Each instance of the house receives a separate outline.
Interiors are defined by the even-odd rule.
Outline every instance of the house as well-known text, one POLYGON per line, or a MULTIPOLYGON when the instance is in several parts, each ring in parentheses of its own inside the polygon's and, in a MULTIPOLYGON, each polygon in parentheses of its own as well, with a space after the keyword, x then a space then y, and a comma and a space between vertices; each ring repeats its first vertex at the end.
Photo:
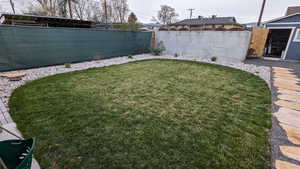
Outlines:
POLYGON ((149 23, 147 24, 143 24, 143 28, 146 28, 150 30, 154 30, 159 29, 162 25, 158 23, 149 23))
POLYGON ((279 58, 283 60, 300 60, 300 13, 295 13, 293 14, 274 19, 265 23, 265 28, 269 29, 269 33, 266 45, 266 52, 265 56, 268 57, 272 57, 279 58))
POLYGON ((197 29, 213 29, 217 28, 230 29, 239 29, 245 27, 237 22, 235 18, 236 17, 218 17, 215 15, 211 16, 213 17, 204 18, 206 17, 199 16, 198 18, 192 19, 186 19, 169 25, 170 28, 180 29, 184 28, 197 29))
POLYGON ((259 23, 255 22, 251 22, 243 24, 246 28, 257 28, 260 26, 256 25, 259 23))
POLYGON ((286 14, 286 16, 298 13, 300 13, 300 6, 294 6, 292 7, 288 7, 286 14))

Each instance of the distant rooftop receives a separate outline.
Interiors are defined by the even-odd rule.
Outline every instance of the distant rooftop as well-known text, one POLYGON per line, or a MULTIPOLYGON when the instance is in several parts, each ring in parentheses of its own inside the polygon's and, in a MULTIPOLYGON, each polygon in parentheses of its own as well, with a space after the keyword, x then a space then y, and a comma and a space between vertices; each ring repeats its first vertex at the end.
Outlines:
POLYGON ((73 19, 64 18, 60 17, 36 16, 38 15, 28 15, 10 14, 6 14, 6 13, 1 15, 0 20, 0 24, 13 25, 17 25, 34 26, 38 26, 57 27, 64 27, 83 28, 91 28, 93 24, 93 22, 92 21, 88 21, 73 19))
POLYGON ((143 26, 148 27, 161 27, 162 25, 161 24, 153 23, 146 23, 148 24, 143 24, 143 26))
POLYGON ((292 7, 288 7, 286 14, 286 16, 298 13, 300 13, 300 6, 294 6, 292 7))
POLYGON ((195 25, 193 26, 200 25, 208 25, 229 24, 238 24, 235 18, 236 17, 220 17, 214 16, 209 18, 199 17, 195 19, 186 19, 173 24, 171 24, 171 26, 175 26, 190 25, 195 25))

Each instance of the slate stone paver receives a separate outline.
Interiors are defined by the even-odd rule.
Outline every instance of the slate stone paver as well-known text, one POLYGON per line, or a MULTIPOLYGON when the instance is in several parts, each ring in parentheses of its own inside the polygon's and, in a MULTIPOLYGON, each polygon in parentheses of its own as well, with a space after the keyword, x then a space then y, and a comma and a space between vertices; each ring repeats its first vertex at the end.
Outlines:
POLYGON ((300 103, 298 102, 294 102, 282 100, 278 100, 280 101, 276 101, 275 104, 281 107, 283 107, 294 110, 300 111, 300 103))
POLYGON ((274 81, 274 83, 273 83, 275 87, 286 89, 292 90, 295 91, 299 91, 300 93, 300 86, 297 84, 293 84, 286 82, 274 81))
POLYGON ((288 140, 292 143, 296 145, 300 145, 300 128, 295 127, 288 125, 287 125, 280 123, 280 125, 286 133, 288 137, 288 140))
POLYGON ((277 119, 280 122, 284 124, 300 128, 300 112, 298 111, 293 110, 286 108, 280 108, 274 115, 277 119))
POLYGON ((276 160, 275 165, 276 169, 300 169, 300 166, 287 162, 279 160, 276 160))
POLYGON ((274 78, 275 83, 276 82, 280 82, 292 84, 297 85, 300 83, 300 81, 295 80, 297 79, 293 80, 280 78, 274 78))
POLYGON ((300 103, 300 95, 294 95, 284 94, 280 94, 282 95, 278 95, 278 97, 279 99, 289 101, 296 102, 300 103))
POLYGON ((300 149, 299 147, 289 146, 280 146, 280 149, 283 154, 287 157, 295 160, 300 161, 300 149))
POLYGON ((293 95, 300 96, 300 92, 295 91, 281 88, 278 88, 278 93, 282 94, 293 95))
POLYGON ((293 69, 280 67, 274 67, 276 66, 272 67, 273 71, 279 70, 277 71, 284 70, 293 71, 293 69))
POLYGON ((286 77, 278 76, 274 76, 273 80, 274 78, 275 80, 278 79, 287 80, 291 80, 295 81, 300 80, 296 77, 286 77))
POLYGON ((295 76, 294 72, 290 70, 274 70, 273 68, 273 73, 284 76, 295 76))
POLYGON ((298 77, 296 75, 283 73, 274 73, 274 77, 279 78, 292 78, 296 79, 298 77))

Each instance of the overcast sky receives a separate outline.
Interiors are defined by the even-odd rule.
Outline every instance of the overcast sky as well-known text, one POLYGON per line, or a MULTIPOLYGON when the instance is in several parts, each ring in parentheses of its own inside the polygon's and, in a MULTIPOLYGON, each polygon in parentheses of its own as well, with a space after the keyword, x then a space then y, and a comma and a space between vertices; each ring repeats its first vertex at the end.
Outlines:
MULTIPOLYGON (((187 9, 191 8, 195 9, 193 16, 195 17, 199 15, 206 16, 210 16, 215 14, 219 16, 235 16, 240 23, 256 22, 257 20, 262 2, 262 0, 128 0, 130 8, 138 16, 139 20, 146 23, 150 22, 152 16, 157 16, 157 13, 160 8, 160 5, 166 4, 174 7, 179 15, 179 19, 184 19, 189 17, 189 12, 187 9)), ((288 6, 300 6, 300 0, 267 0, 267 2, 263 20, 269 20, 284 15, 288 6)), ((19 12, 23 7, 27 5, 29 0, 14 0, 19 12)), ((7 11, 11 10, 8 5, 9 5, 9 0, 0 0, 0 6, 7 11)))

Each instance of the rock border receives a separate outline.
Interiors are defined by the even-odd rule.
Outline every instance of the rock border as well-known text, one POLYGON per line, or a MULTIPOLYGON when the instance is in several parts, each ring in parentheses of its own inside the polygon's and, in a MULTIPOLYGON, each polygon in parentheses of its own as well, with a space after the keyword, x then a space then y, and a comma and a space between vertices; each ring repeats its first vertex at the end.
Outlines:
POLYGON ((89 69, 92 68, 99 68, 114 65, 122 64, 141 60, 158 59, 166 59, 181 60, 190 61, 201 62, 224 66, 233 68, 248 72, 260 77, 262 79, 271 87, 271 67, 259 66, 237 62, 233 62, 219 61, 213 62, 208 59, 205 59, 197 57, 192 57, 182 56, 176 57, 169 55, 159 56, 155 56, 148 54, 142 54, 140 55, 136 55, 131 59, 126 56, 94 61, 84 62, 72 64, 71 68, 67 68, 63 65, 53 66, 38 68, 22 70, 6 72, 4 73, 17 73, 19 72, 26 73, 26 75, 22 80, 18 81, 10 81, 4 78, 0 78, 0 102, 3 102, 2 106, 0 105, 0 109, 2 113, 0 116, 0 124, 5 124, 14 123, 8 112, 8 102, 11 95, 14 90, 19 87, 31 81, 41 78, 57 74, 70 72, 89 69))

